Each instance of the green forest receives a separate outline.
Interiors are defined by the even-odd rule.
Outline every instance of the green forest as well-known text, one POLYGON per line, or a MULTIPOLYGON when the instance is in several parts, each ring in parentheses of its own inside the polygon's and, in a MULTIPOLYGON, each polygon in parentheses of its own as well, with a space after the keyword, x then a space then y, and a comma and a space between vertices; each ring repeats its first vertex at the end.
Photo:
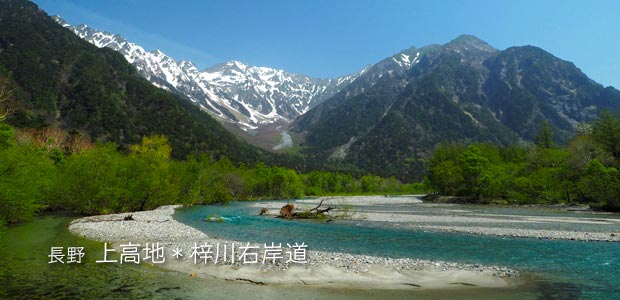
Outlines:
POLYGON ((440 195, 460 196, 471 202, 482 203, 524 204, 539 203, 589 204, 595 209, 614 211, 620 211, 620 125, 620 118, 606 110, 593 124, 579 124, 576 135, 566 146, 558 146, 553 144, 553 131, 547 122, 541 124, 534 145, 523 145, 501 146, 489 143, 459 144, 442 144, 436 147, 434 153, 427 163, 426 183, 440 195))
POLYGON ((24 221, 45 210, 66 210, 81 214, 97 214, 148 209, 164 204, 183 204, 221 202, 237 199, 287 199, 313 195, 376 193, 408 193, 420 185, 403 184, 397 180, 349 172, 340 173, 315 171, 323 168, 307 161, 299 155, 276 155, 251 146, 230 133, 214 119, 181 96, 159 89, 141 77, 122 55, 110 49, 98 49, 59 25, 35 5, 26 1, 7 1, 0 12, 0 154, 0 223, 7 224, 24 221))
POLYGON ((4 225, 29 220, 39 212, 49 210, 67 210, 82 215, 102 214, 151 209, 167 204, 224 203, 232 200, 271 199, 286 199, 337 194, 375 194, 414 193, 421 188, 420 184, 404 184, 393 178, 386 179, 370 175, 355 178, 349 174, 316 171, 301 175, 294 170, 276 166, 267 166, 260 162, 252 166, 237 164, 226 158, 217 159, 208 155, 190 156, 185 160, 171 160, 172 149, 166 137, 162 135, 145 136, 140 144, 132 145, 128 153, 120 152, 116 143, 92 144, 87 138, 58 129, 15 129, 5 123, 0 123, 0 220, 4 225))
POLYGON ((113 142, 123 148, 141 142, 141 137, 157 134, 165 134, 173 148, 172 158, 183 159, 190 154, 208 153, 216 157, 227 157, 235 161, 250 163, 261 161, 268 163, 275 157, 242 141, 230 133, 214 119, 182 96, 157 88, 139 75, 137 70, 120 54, 108 48, 98 49, 56 23, 33 3, 25 1, 6 1, 0 11, 0 89, 11 90, 12 98, 9 105, 13 111, 6 116, 6 122, 18 128, 61 128, 70 132, 75 131, 88 136, 94 141, 102 143, 113 142))
POLYGON ((581 125, 575 138, 566 146, 555 146, 552 141, 553 130, 546 123, 542 124, 534 145, 502 146, 490 143, 456 144, 440 144, 428 160, 425 182, 404 184, 396 179, 367 175, 357 178, 350 174, 318 171, 302 174, 292 169, 258 163, 252 166, 237 164, 226 158, 217 159, 208 155, 190 156, 184 160, 171 159, 172 149, 164 135, 145 136, 140 144, 131 145, 129 153, 121 152, 114 143, 94 144, 85 137, 58 129, 17 129, 0 122, 0 220, 2 225, 30 220, 39 212, 51 210, 67 210, 82 215, 103 214, 150 209, 168 204, 224 203, 233 200, 274 199, 291 199, 309 196, 356 194, 398 194, 427 192, 465 198, 474 203, 521 204, 549 204, 553 203, 588 204, 598 209, 620 211, 620 118, 606 111, 591 125, 581 125))
MULTIPOLYGON (((307 196, 358 194, 397 194, 424 193, 458 197, 469 202, 516 204, 543 203, 588 204, 597 209, 620 211, 620 118, 609 111, 590 124, 580 124, 572 141, 563 128, 547 123, 541 123, 533 145, 489 122, 488 130, 499 130, 493 139, 444 95, 434 92, 443 79, 475 77, 450 67, 417 86, 428 91, 424 97, 413 97, 413 84, 399 100, 396 88, 400 83, 382 83, 376 86, 376 93, 355 98, 359 103, 335 112, 332 121, 306 138, 320 145, 284 154, 275 154, 253 147, 230 133, 214 119, 181 96, 157 88, 146 80, 118 53, 110 49, 99 49, 58 25, 34 4, 24 1, 6 1, 0 13, 0 183, 0 227, 27 220, 42 211, 61 210, 86 215, 144 210, 167 204, 194 204, 259 199, 292 199, 307 196), (352 132, 353 136, 371 129, 370 144, 354 143, 346 160, 324 160, 326 151, 351 139, 343 133, 352 132), (473 132, 480 132, 466 142, 434 145, 437 140, 456 141, 473 132), (385 115, 388 93, 397 112, 385 115), (387 176, 393 175, 405 181, 424 180, 416 183, 404 183, 394 178, 382 178, 365 172, 387 176), (439 104, 447 114, 428 116, 439 104), (449 125, 455 117, 460 127, 449 125), (384 120, 381 126, 373 127, 379 119, 384 120), (494 143, 472 143, 481 139, 494 143)), ((596 106, 615 108, 617 103, 600 99, 616 99, 616 91, 595 87, 596 93, 586 93, 596 106)), ((527 124, 528 140, 540 118, 508 123, 527 124)), ((508 107, 518 117, 524 110, 508 107)), ((531 107, 519 98, 513 103, 531 107)), ((478 120, 487 120, 489 115, 477 115, 478 120)))

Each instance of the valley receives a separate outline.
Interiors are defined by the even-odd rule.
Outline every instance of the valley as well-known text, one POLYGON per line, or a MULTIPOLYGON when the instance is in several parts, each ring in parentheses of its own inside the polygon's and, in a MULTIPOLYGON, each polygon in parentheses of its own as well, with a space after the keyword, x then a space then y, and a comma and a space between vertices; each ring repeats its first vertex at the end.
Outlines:
POLYGON ((0 299, 46 298, 123 299, 412 299, 617 299, 619 294, 617 277, 620 227, 620 92, 600 69, 614 67, 616 40, 593 37, 614 27, 609 18, 594 18, 586 13, 595 7, 601 16, 616 10, 597 4, 548 7, 548 2, 517 6, 443 3, 337 1, 323 6, 313 2, 147 1, 103 1, 0 0, 0 299), (574 30, 575 18, 583 27, 574 30))

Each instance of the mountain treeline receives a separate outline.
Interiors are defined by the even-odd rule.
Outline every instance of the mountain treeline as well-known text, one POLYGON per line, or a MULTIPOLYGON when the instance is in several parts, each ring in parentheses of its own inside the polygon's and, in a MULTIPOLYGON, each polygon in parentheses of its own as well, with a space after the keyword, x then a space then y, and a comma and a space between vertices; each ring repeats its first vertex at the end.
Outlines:
POLYGON ((133 66, 120 54, 110 49, 95 47, 58 24, 32 2, 20 0, 0 0, 0 85, 8 85, 13 92, 12 114, 6 118, 8 123, 19 128, 61 128, 67 131, 87 135, 102 143, 113 142, 126 151, 130 144, 140 143, 143 135, 166 134, 173 149, 172 156, 181 160, 190 154, 207 153, 216 157, 227 157, 236 162, 251 163, 274 160, 273 156, 244 142, 226 130, 214 119, 183 97, 156 87, 141 77, 133 66))
POLYGON ((144 136, 140 144, 131 145, 128 154, 119 152, 115 143, 93 145, 87 138, 58 129, 16 129, 0 121, 0 225, 28 220, 41 210, 68 210, 84 215, 123 212, 150 209, 169 204, 223 203, 231 200, 262 199, 290 199, 310 195, 381 193, 411 193, 421 185, 403 184, 395 179, 386 179, 369 175, 358 178, 345 174, 318 171, 300 175, 295 170, 258 163, 251 167, 234 165, 228 158, 217 159, 206 154, 190 157, 186 160, 171 160, 172 148, 164 135, 144 136))
POLYGON ((592 122, 604 109, 620 112, 620 92, 612 87, 605 87, 592 80, 572 63, 558 58, 540 48, 529 46, 512 47, 504 50, 497 50, 475 36, 461 36, 446 44, 407 49, 374 65, 332 98, 326 100, 295 120, 290 130, 302 152, 315 161, 353 165, 361 170, 383 176, 395 176, 403 181, 421 180, 424 175, 424 163, 432 154, 436 144, 445 142, 511 144, 533 142, 539 126, 545 120, 554 131, 553 141, 565 146, 575 134, 574 125, 580 122, 592 122))
POLYGON ((559 147, 553 143, 553 129, 544 121, 535 137, 535 144, 530 146, 505 146, 488 143, 475 143, 467 145, 462 143, 449 143, 438 145, 428 163, 426 181, 438 194, 465 197, 473 202, 482 203, 496 202, 525 204, 540 203, 589 204, 595 208, 612 211, 620 211, 620 118, 609 111, 604 111, 599 118, 590 125, 581 124, 578 128, 578 134, 565 146, 559 147))

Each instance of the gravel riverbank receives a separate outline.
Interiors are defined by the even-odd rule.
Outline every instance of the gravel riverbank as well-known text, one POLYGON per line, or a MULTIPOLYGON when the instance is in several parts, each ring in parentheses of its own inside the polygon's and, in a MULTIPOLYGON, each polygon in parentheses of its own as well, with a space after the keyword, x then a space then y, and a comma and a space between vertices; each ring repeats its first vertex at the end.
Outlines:
MULTIPOLYGON (((419 230, 449 232, 524 238, 589 241, 620 242, 620 219, 603 215, 592 217, 584 217, 579 213, 543 216, 535 215, 516 215, 483 213, 479 211, 479 207, 472 208, 468 205, 423 203, 417 196, 397 196, 393 197, 379 196, 356 196, 352 197, 331 197, 293 201, 300 210, 308 209, 315 206, 324 198, 324 206, 336 206, 334 217, 346 210, 346 218, 349 219, 391 223, 395 227, 419 230), (597 231, 588 231, 593 226, 599 226, 597 231), (376 207, 383 207, 378 211, 376 207), (434 209, 429 211, 429 206, 434 209)), ((252 205, 258 209, 263 208, 269 209, 268 215, 277 215, 283 202, 257 202, 252 205)), ((531 209, 536 212, 535 208, 531 209)))
POLYGON ((530 238, 542 239, 563 240, 593 241, 610 242, 620 242, 620 237, 615 233, 589 232, 570 231, 550 230, 538 230, 528 229, 506 228, 480 227, 448 226, 419 225, 408 225, 407 227, 425 230, 432 230, 436 231, 461 233, 490 235, 507 237, 530 238))
POLYGON ((174 220, 172 216, 177 206, 164 206, 154 210, 129 213, 87 217, 74 220, 69 226, 69 230, 84 237, 104 242, 111 242, 116 247, 124 243, 159 243, 166 251, 166 261, 162 267, 201 277, 214 277, 260 284, 294 284, 311 285, 354 286, 366 288, 440 288, 477 286, 482 287, 503 287, 515 284, 518 272, 501 266, 486 266, 404 258, 400 259, 307 250, 307 263, 287 263, 282 259, 271 262, 252 264, 242 264, 238 261, 195 263, 191 257, 192 247, 207 242, 211 245, 247 245, 243 242, 208 238, 203 232, 174 220), (173 248, 183 249, 184 256, 180 258, 169 257, 173 248), (132 215, 133 220, 123 221, 126 215, 132 215))

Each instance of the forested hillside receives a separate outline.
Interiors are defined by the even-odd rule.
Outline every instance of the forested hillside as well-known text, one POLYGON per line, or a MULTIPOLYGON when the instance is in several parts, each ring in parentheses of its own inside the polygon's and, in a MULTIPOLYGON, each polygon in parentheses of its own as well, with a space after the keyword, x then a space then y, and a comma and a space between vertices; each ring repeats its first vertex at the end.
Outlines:
POLYGON ((140 142, 143 135, 162 134, 167 136, 173 148, 173 157, 183 158, 192 153, 208 153, 218 157, 227 156, 235 161, 251 163, 270 159, 265 153, 243 142, 228 132, 217 122, 185 99, 155 87, 139 76, 134 68, 118 53, 110 49, 100 49, 81 39, 71 32, 59 25, 33 3, 20 0, 0 0, 0 82, 13 91, 14 99, 9 105, 13 113, 7 117, 7 122, 21 128, 60 128, 73 133, 91 137, 96 142, 115 142, 122 148, 140 142))
POLYGON ((609 112, 603 112, 601 117, 593 122, 592 126, 580 126, 577 135, 565 146, 559 146, 553 142, 554 131, 547 123, 543 123, 535 136, 535 144, 530 146, 522 145, 514 145, 506 146, 488 143, 479 144, 447 143, 439 145, 429 160, 426 181, 438 194, 464 197, 466 201, 477 203, 487 203, 520 204, 541 203, 588 204, 595 208, 611 211, 620 211, 620 122, 620 117, 609 112))
POLYGON ((591 122, 605 109, 617 112, 620 108, 620 92, 612 87, 604 87, 590 79, 573 64, 558 58, 540 48, 530 46, 514 47, 504 50, 497 50, 478 38, 471 36, 461 36, 446 44, 407 49, 376 64, 345 89, 296 120, 293 131, 304 152, 320 160, 336 163, 354 165, 365 171, 385 176, 396 176, 405 180, 421 180, 425 163, 437 144, 448 142, 472 143, 477 142, 490 142, 504 145, 532 143, 541 123, 546 122, 555 130, 554 143, 565 144, 574 137, 577 124, 591 122))

